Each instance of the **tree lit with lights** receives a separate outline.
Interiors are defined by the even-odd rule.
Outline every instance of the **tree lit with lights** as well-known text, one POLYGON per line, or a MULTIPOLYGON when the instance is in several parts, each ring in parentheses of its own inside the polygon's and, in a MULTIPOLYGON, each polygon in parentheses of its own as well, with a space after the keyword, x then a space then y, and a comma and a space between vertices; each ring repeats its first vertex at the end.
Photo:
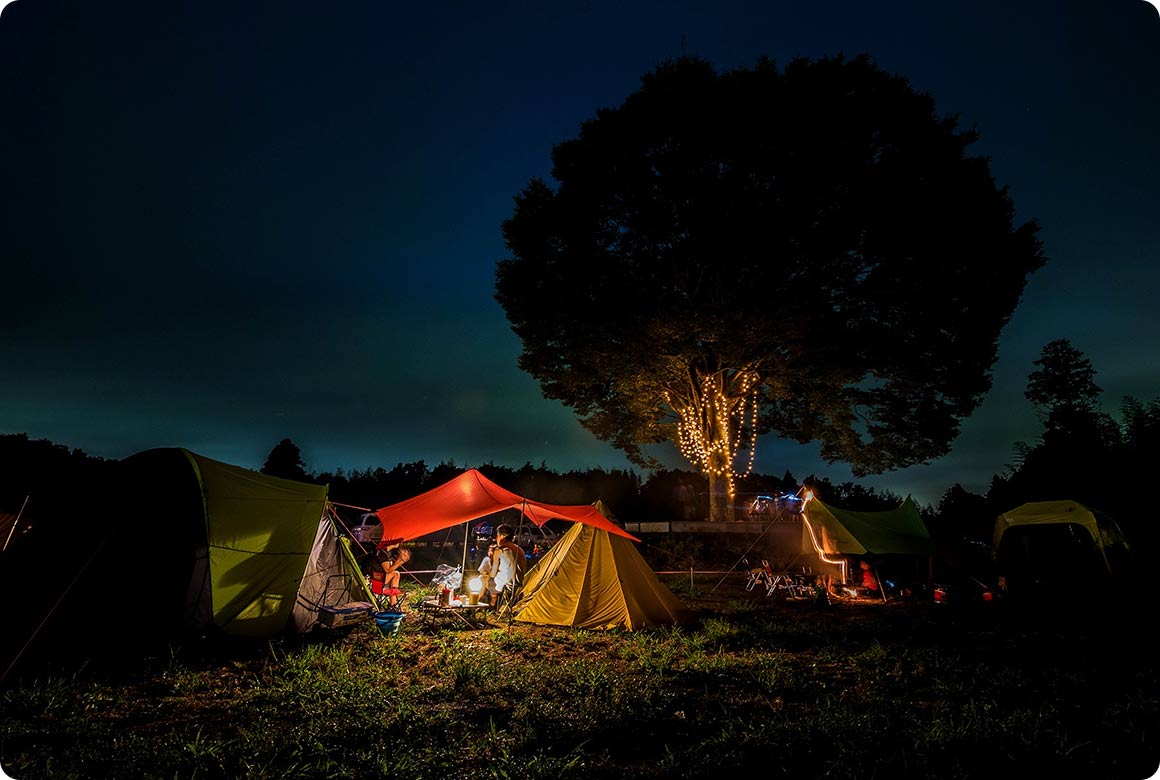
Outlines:
POLYGON ((1015 224, 1012 198, 992 178, 987 159, 966 153, 978 134, 935 112, 933 98, 861 57, 792 61, 782 70, 770 61, 721 73, 703 59, 685 58, 660 65, 620 107, 602 109, 552 152, 552 184, 535 178, 516 196, 514 213, 502 226, 510 255, 497 263, 496 295, 523 347, 518 364, 539 381, 544 395, 569 405, 586 428, 646 469, 660 465, 647 447, 668 441, 707 476, 712 502, 711 519, 726 519, 737 476, 752 470, 759 435, 772 433, 803 443, 818 442, 825 461, 847 463, 858 476, 928 461, 947 453, 962 419, 975 410, 989 388, 999 334, 1013 313, 1029 275, 1044 263, 1036 223, 1015 224))

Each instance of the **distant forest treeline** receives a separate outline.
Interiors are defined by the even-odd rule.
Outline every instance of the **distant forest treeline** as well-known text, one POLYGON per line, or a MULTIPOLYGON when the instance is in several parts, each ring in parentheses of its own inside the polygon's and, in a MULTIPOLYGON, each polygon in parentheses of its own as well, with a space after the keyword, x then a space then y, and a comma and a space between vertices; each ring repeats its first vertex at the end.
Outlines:
MULTIPOLYGON (((1144 405, 1130 397, 1124 399, 1119 423, 1100 411, 1093 400, 1098 388, 1079 393, 1078 400, 1041 389, 1033 373, 1028 396, 1042 408, 1043 433, 1035 443, 1014 443, 1015 462, 1004 475, 994 475, 985 495, 971 493, 958 484, 948 486, 937 505, 919 508, 932 534, 948 543, 960 540, 990 544, 996 515, 1030 501, 1073 499, 1116 520, 1130 540, 1147 549, 1156 535, 1157 523, 1141 505, 1143 488, 1160 465, 1160 399, 1144 405)), ((565 504, 590 503, 600 497, 621 519, 633 521, 703 519, 708 516, 707 480, 696 471, 660 470, 643 479, 635 471, 594 469, 561 473, 528 463, 518 468, 485 464, 476 467, 490 479, 516 493, 552 503, 565 504)), ((375 509, 413 496, 449 480, 467 467, 444 463, 430 468, 422 461, 392 467, 316 474, 308 474, 298 447, 286 438, 272 449, 262 472, 329 485, 332 500, 375 509)), ((738 480, 738 505, 742 520, 745 506, 756 496, 798 491, 804 484, 826 503, 855 511, 875 511, 896 508, 905 496, 852 482, 836 483, 811 475, 799 480, 788 471, 781 477, 754 473, 738 480)), ((1064 344, 1066 365, 1086 364, 1064 344)), ((1055 341, 1045 351, 1062 349, 1055 341)), ((1070 385, 1066 392, 1077 395, 1075 387, 1070 385)))
MULTIPOLYGON (((621 520, 643 521, 705 518, 708 510, 705 478, 694 471, 660 470, 644 479, 633 470, 593 468, 562 473, 528 463, 518 468, 485 463, 474 467, 444 462, 430 467, 423 461, 381 467, 314 473, 307 470, 298 447, 288 438, 275 445, 262 468, 262 473, 328 486, 331 501, 372 510, 412 497, 443 483, 472 467, 506 489, 541 501, 557 504, 587 504, 601 498, 621 520)), ((0 436, 0 512, 16 513, 26 496, 33 496, 27 508, 30 515, 85 511, 78 499, 107 495, 119 461, 90 456, 82 450, 44 440, 32 440, 24 433, 0 436)), ((903 497, 850 483, 834 485, 828 480, 811 477, 804 481, 823 499, 842 506, 866 510, 897 507, 903 497)), ((787 471, 782 477, 753 474, 741 480, 737 504, 741 514, 756 495, 798 491, 803 485, 787 471)))
MULTIPOLYGON (((1160 399, 1145 404, 1125 397, 1119 422, 1099 411, 1093 400, 1098 387, 1076 394, 1074 380, 1067 386, 1070 399, 1048 385, 1046 391, 1032 374, 1028 395, 1040 407, 1044 430, 1037 442, 1014 444, 1015 462, 1005 475, 995 475, 985 495, 971 493, 958 484, 947 487, 937 505, 920 508, 933 535, 946 541, 963 540, 989 544, 996 515, 1029 501, 1072 499, 1114 518, 1136 549, 1150 549, 1158 533, 1148 490, 1160 464, 1160 399)), ((518 494, 555 504, 583 504, 601 498, 622 521, 702 519, 708 516, 707 480, 695 471, 659 470, 644 478, 630 470, 596 468, 562 473, 528 463, 518 468, 488 464, 474 466, 494 482, 518 494)), ((89 513, 94 502, 132 501, 132 496, 112 492, 119 461, 103 459, 45 440, 32 440, 25 434, 0 435, 0 513, 15 514, 29 496, 25 517, 32 523, 64 513, 89 513)), ((443 483, 469 467, 447 463, 429 466, 424 461, 360 470, 308 473, 298 447, 288 438, 274 445, 261 472, 328 486, 332 502, 375 509, 409 498, 443 483)), ((738 481, 739 518, 755 495, 794 492, 807 485, 824 501, 846 509, 872 511, 896 507, 904 497, 851 482, 838 484, 812 476, 799 481, 787 471, 782 477, 753 474, 738 481)), ((1062 351, 1068 365, 1085 364, 1064 341, 1047 345, 1062 351)))

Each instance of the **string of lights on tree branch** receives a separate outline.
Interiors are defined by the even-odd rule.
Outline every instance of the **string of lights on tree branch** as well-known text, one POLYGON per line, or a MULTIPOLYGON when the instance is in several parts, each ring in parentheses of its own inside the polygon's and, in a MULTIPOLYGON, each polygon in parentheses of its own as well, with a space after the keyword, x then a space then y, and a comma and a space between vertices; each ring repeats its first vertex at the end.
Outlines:
POLYGON ((723 371, 701 376, 701 390, 684 403, 675 403, 669 393, 665 393, 666 402, 680 418, 677 427, 679 449, 683 456, 707 475, 726 478, 729 497, 735 496, 735 479, 752 473, 756 450, 758 399, 758 376, 752 372, 737 372, 730 377, 723 371), (744 471, 734 470, 733 465, 747 437, 748 462, 744 471))

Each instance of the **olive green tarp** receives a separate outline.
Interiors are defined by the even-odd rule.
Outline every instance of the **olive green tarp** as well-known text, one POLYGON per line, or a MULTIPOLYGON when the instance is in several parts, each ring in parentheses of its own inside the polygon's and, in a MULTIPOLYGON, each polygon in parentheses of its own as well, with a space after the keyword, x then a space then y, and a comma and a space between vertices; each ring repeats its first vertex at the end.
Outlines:
MULTIPOLYGON (((658 578, 639 553, 630 539, 587 524, 575 523, 528 572, 522 587, 522 596, 514 610, 516 622, 594 629, 620 628, 631 631, 646 627, 677 624, 693 619, 694 615, 658 578)), ((594 504, 606 518, 608 513, 602 502, 598 501, 594 504)))
POLYGON ((934 554, 934 544, 913 500, 909 495, 895 510, 868 512, 844 510, 826 504, 815 497, 807 501, 803 511, 802 552, 820 551, 830 555, 902 554, 925 555, 934 554))

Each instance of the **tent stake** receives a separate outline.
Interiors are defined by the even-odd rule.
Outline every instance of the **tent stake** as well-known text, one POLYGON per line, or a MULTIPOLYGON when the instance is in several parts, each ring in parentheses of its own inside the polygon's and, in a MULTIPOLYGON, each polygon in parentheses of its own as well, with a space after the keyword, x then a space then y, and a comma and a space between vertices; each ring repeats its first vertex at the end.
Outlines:
POLYGON ((875 561, 873 565, 875 576, 878 582, 880 594, 884 603, 887 603, 886 588, 885 584, 878 571, 878 568, 875 561))

